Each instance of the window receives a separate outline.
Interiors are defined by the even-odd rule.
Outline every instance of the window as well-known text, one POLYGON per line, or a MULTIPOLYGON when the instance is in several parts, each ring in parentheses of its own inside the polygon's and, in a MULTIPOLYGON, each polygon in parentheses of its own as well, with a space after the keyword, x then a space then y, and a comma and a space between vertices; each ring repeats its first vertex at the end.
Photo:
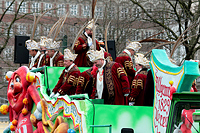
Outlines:
POLYGON ((139 8, 135 8, 134 7, 133 12, 134 17, 139 17, 140 16, 140 12, 139 8))
POLYGON ((18 31, 20 35, 26 35, 26 26, 24 25, 19 25, 18 27, 18 31))
POLYGON ((59 4, 58 7, 57 14, 60 15, 64 15, 65 13, 65 5, 63 4, 59 4))
MULTIPOLYGON (((26 2, 23 2, 20 7, 19 12, 22 13, 26 13, 26 2)), ((20 3, 19 2, 19 4, 20 4, 20 3)))
POLYGON ((32 3, 32 12, 37 13, 39 12, 39 3, 32 3))
POLYGON ((75 16, 77 15, 77 5, 70 5, 70 15, 75 16))
POLYGON ((123 7, 121 10, 121 18, 127 18, 128 16, 128 8, 123 7))
POLYGON ((47 36, 48 35, 51 28, 50 26, 44 26, 44 35, 47 36))
POLYGON ((96 16, 101 17, 103 17, 103 7, 101 6, 99 6, 95 8, 96 10, 96 16))
POLYGON ((115 7, 111 6, 110 8, 109 15, 110 18, 114 18, 115 16, 115 7))
POLYGON ((101 29, 97 28, 99 29, 96 29, 96 38, 99 39, 101 38, 102 40, 103 36, 101 32, 101 29))
POLYGON ((133 31, 133 40, 140 40, 140 32, 138 31, 133 31))
POLYGON ((83 16, 87 17, 90 16, 90 6, 88 5, 84 5, 83 8, 83 16))
POLYGON ((73 40, 76 36, 77 31, 76 33, 76 27, 70 27, 70 31, 71 35, 70 33, 70 38, 73 38, 73 40))
MULTIPOLYGON (((48 10, 52 8, 52 4, 48 3, 46 3, 45 6, 45 10, 48 10)), ((52 12, 52 10, 51 10, 46 13, 47 14, 51 14, 52 12)))
POLYGON ((12 60, 12 55, 13 55, 12 51, 14 51, 12 47, 13 46, 9 46, 5 48, 4 51, 4 58, 10 60, 12 60))
POLYGON ((9 7, 9 10, 7 11, 12 12, 13 11, 13 4, 11 5, 12 2, 11 1, 6 1, 6 9, 9 7), (11 6, 10 5, 11 5, 11 6), (9 7, 10 6, 10 7, 9 7))
POLYGON ((34 36, 37 37, 39 35, 40 31, 40 27, 38 25, 37 28, 36 28, 34 36))
POLYGON ((148 32, 147 30, 145 36, 147 38, 151 36, 152 36, 151 31, 148 32))

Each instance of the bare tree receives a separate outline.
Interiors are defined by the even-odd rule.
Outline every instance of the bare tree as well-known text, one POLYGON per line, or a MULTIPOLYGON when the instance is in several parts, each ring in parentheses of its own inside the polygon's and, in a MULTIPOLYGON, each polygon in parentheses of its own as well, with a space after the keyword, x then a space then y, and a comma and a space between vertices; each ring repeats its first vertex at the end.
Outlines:
MULTIPOLYGON (((166 35, 166 40, 178 42, 176 41, 179 41, 178 45, 172 47, 172 51, 174 51, 174 49, 178 48, 179 44, 185 47, 185 52, 186 54, 185 59, 194 59, 195 53, 200 49, 199 42, 200 33, 199 22, 200 10, 200 6, 198 1, 190 0, 185 1, 183 0, 178 0, 174 1, 172 0, 156 1, 158 2, 152 1, 152 2, 157 4, 152 5, 154 6, 153 7, 149 7, 146 1, 130 0, 131 2, 139 8, 141 12, 140 12, 143 16, 142 20, 151 23, 153 23, 162 30, 164 29, 167 36, 166 35), (188 28, 192 25, 194 26, 188 30, 188 28), (187 28, 187 32, 183 32, 186 30, 187 28)), ((171 57, 172 55, 174 53, 171 53, 171 57)))

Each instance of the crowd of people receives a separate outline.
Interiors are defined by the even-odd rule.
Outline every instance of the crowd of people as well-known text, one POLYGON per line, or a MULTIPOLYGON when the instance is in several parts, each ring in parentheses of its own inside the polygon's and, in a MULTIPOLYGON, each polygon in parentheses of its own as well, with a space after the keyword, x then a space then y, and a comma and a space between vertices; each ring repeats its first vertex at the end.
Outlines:
POLYGON ((61 95, 71 95, 87 93, 90 99, 104 99, 104 104, 127 105, 131 105, 144 106, 142 105, 153 106, 153 97, 150 97, 149 94, 145 97, 145 90, 150 90, 151 95, 153 95, 154 87, 150 85, 146 86, 148 74, 152 77, 151 72, 148 73, 149 62, 145 56, 137 51, 143 46, 138 42, 128 42, 126 47, 122 53, 118 55, 114 62, 111 56, 109 53, 108 54, 103 46, 104 42, 95 40, 95 44, 92 38, 93 23, 89 23, 83 32, 76 41, 73 47, 74 53, 69 49, 64 49, 64 55, 59 51, 60 43, 49 37, 41 36, 39 42, 32 40, 26 40, 26 46, 29 51, 29 54, 32 56, 28 67, 32 69, 44 66, 59 67, 65 67, 60 76, 58 82, 51 92, 50 97, 57 97, 61 95), (91 68, 81 73, 78 67, 89 67, 91 68), (145 98, 147 102, 151 102, 145 105, 145 98), (96 48, 93 46, 96 45, 96 48))

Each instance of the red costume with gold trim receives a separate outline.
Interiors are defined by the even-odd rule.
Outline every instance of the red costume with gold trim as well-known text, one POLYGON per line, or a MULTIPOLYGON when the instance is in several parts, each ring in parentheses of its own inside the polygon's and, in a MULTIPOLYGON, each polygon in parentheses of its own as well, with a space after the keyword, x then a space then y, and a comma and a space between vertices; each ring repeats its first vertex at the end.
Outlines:
POLYGON ((115 62, 119 63, 124 67, 128 77, 130 85, 131 85, 132 82, 134 78, 135 74, 135 70, 133 68, 133 63, 131 59, 128 55, 127 53, 123 52, 124 53, 119 54, 117 58, 116 57, 115 62))
MULTIPOLYGON (((125 94, 129 94, 130 93, 130 89, 128 79, 126 75, 126 73, 124 69, 121 65, 121 64, 114 62, 106 62, 106 64, 103 69, 103 75, 104 85, 102 97, 104 99, 104 103, 107 104, 124 105, 125 103, 125 94)), ((97 93, 96 85, 96 81, 95 79, 95 84, 92 93, 91 98, 96 98, 96 91, 97 93)), ((95 78, 97 78, 96 76, 95 78)))
POLYGON ((93 74, 92 76, 91 72, 93 69, 91 68, 81 73, 79 77, 78 84, 76 91, 76 94, 80 94, 87 93, 89 97, 90 97, 92 93, 92 89, 94 86, 95 78, 93 78, 93 74))
POLYGON ((74 95, 76 91, 78 77, 80 76, 80 71, 76 65, 75 65, 68 71, 70 72, 65 72, 66 69, 64 69, 62 73, 56 86, 54 87, 53 91, 56 95, 57 92, 59 92, 59 94, 63 95, 67 94, 68 95, 74 95))
POLYGON ((147 73, 147 68, 143 68, 134 78, 134 80, 132 82, 131 92, 129 96, 129 101, 135 101, 135 106, 143 106, 144 104, 144 88, 146 83, 147 73))
POLYGON ((42 57, 41 66, 50 66, 50 56, 46 54, 42 57))
POLYGON ((59 50, 58 52, 54 58, 53 61, 53 66, 58 67, 63 67, 64 65, 64 56, 59 50))
MULTIPOLYGON (((92 64, 89 60, 86 54, 89 49, 87 38, 83 33, 78 39, 75 44, 74 48, 75 52, 75 54, 79 54, 78 55, 74 62, 78 67, 85 67, 92 66, 92 64)), ((96 39, 96 50, 100 50, 100 47, 96 39)))

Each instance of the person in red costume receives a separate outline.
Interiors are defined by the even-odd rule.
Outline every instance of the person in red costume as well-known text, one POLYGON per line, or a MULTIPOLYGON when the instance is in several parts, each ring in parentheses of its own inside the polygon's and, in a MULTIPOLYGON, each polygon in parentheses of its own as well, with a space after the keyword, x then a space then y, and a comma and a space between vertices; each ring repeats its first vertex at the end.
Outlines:
MULTIPOLYGON (((76 94, 80 94, 87 93, 90 99, 92 92, 92 88, 94 87, 95 77, 94 79, 95 75, 93 74, 95 74, 98 68, 94 65, 92 65, 94 66, 89 69, 81 73, 80 77, 79 75, 78 85, 76 90, 76 94)), ((112 59, 111 55, 104 51, 104 57, 108 62, 112 61, 112 59)))
POLYGON ((60 46, 60 42, 59 42, 54 41, 53 43, 53 39, 49 38, 47 39, 46 40, 46 46, 48 53, 47 53, 50 58, 50 64, 51 68, 53 66, 58 67, 62 67, 64 66, 63 61, 64 63, 64 57, 62 53, 58 50, 60 46))
POLYGON ((35 41, 33 40, 28 40, 24 43, 26 43, 26 46, 29 51, 29 53, 31 56, 31 58, 29 62, 28 68, 31 70, 33 68, 37 68, 43 65, 41 64, 43 63, 39 63, 39 61, 41 54, 39 50, 40 50, 39 44, 35 41))
POLYGON ((127 45, 125 50, 120 54, 119 54, 115 60, 115 62, 120 63, 125 69, 126 73, 127 73, 130 85, 131 85, 131 83, 135 75, 135 71, 133 67, 133 62, 134 62, 133 58, 136 51, 137 53, 142 46, 139 42, 129 42, 129 44, 127 45))
MULTIPOLYGON (((23 66, 19 68, 14 72, 13 72, 10 79, 9 80, 7 92, 7 97, 10 104, 9 107, 9 117, 12 125, 9 126, 12 127, 11 130, 15 130, 15 133, 33 133, 33 129, 32 124, 30 118, 32 108, 34 103, 37 105, 39 104, 41 99, 36 88, 36 86, 29 81, 27 81, 26 77, 29 70, 26 66, 23 66)), ((38 121, 36 126, 38 132, 43 133, 42 121, 38 121)))
POLYGON ((118 63, 114 62, 107 62, 104 57, 104 53, 103 50, 97 51, 91 50, 87 52, 88 58, 89 56, 91 63, 92 61, 97 68, 98 66, 98 71, 96 71, 95 78, 96 79, 95 82, 93 90, 91 96, 91 98, 96 99, 94 98, 100 99, 104 99, 104 103, 107 104, 124 105, 125 103, 125 97, 129 95, 130 91, 130 89, 128 79, 125 71, 122 65, 118 63))
MULTIPOLYGON (((92 34, 93 22, 91 22, 95 20, 92 19, 89 23, 87 27, 85 28, 85 32, 82 34, 80 36, 76 42, 73 49, 75 50, 75 54, 79 54, 78 55, 74 62, 78 67, 91 67, 93 65, 89 60, 86 54, 88 50, 93 49, 94 49, 94 45, 92 41, 92 34)), ((97 40, 95 38, 96 42, 96 50, 100 50, 100 47, 97 40)))
POLYGON ((135 60, 136 66, 135 64, 136 72, 136 76, 134 78, 132 82, 131 92, 129 96, 129 105, 142 106, 144 105, 144 88, 146 83, 147 73, 147 68, 146 68, 149 64, 149 62, 143 54, 137 53, 135 56, 135 60))
POLYGON ((92 89, 94 86, 95 79, 94 76, 95 78, 94 72, 95 74, 98 68, 94 65, 92 65, 94 66, 89 69, 81 73, 79 77, 78 84, 76 91, 76 94, 84 94, 84 93, 88 94, 89 98, 91 98, 92 90, 92 89))
POLYGON ((39 60, 39 64, 41 64, 41 66, 50 66, 50 58, 48 54, 47 53, 46 43, 45 43, 47 39, 47 37, 43 36, 40 37, 40 43, 39 41, 41 55, 39 60))
POLYGON ((58 97, 60 95, 66 95, 64 94, 70 95, 74 95, 76 91, 78 78, 79 78, 80 72, 79 68, 75 65, 73 61, 74 61, 77 55, 78 54, 73 54, 69 49, 65 49, 64 52, 64 64, 65 68, 62 73, 57 84, 52 91, 52 95, 51 93, 50 97, 58 97))

